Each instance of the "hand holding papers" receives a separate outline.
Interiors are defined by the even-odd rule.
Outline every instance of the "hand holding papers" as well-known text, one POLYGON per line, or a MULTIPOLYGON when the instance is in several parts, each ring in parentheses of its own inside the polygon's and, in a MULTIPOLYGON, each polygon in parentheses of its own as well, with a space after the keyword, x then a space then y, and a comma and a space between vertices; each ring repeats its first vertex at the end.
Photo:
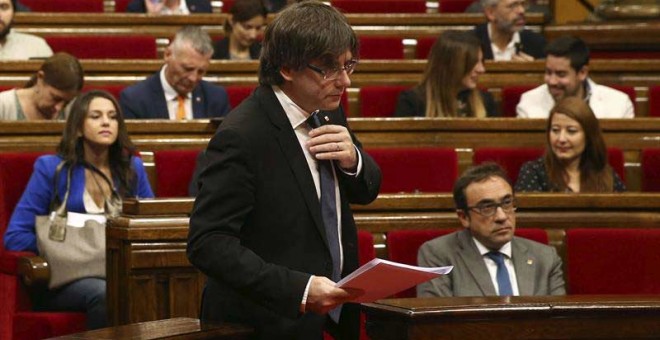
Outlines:
POLYGON ((338 288, 361 290, 365 293, 351 302, 361 303, 372 302, 379 299, 385 298, 416 285, 449 273, 453 268, 453 266, 441 267, 418 267, 385 260, 376 258, 361 267, 337 283, 338 288))

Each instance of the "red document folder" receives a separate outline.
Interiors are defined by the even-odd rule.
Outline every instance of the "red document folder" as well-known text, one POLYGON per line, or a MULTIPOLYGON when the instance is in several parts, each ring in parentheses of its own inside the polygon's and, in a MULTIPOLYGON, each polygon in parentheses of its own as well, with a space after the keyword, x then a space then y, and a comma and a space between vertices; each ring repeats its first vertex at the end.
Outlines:
POLYGON ((376 258, 367 263, 337 283, 337 286, 341 288, 358 289, 365 293, 352 302, 361 303, 372 302, 376 300, 385 298, 416 285, 449 273, 453 268, 453 266, 439 267, 420 267, 408 265, 376 258))

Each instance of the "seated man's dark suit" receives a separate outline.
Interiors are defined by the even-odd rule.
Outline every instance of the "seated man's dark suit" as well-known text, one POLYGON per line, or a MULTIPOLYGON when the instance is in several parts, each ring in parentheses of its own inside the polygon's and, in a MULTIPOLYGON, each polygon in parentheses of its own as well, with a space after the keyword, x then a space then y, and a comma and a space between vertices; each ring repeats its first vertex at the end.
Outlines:
MULTIPOLYGON (((212 8, 211 4, 209 0, 186 0, 186 4, 190 13, 212 13, 212 8)), ((146 8, 143 0, 132 0, 128 5, 125 12, 142 13, 146 13, 146 8)))
MULTIPOLYGON (((331 277, 333 267, 315 184, 307 161, 295 132, 271 86, 261 86, 226 117, 208 146, 206 153, 208 165, 201 173, 199 191, 192 211, 188 241, 188 257, 208 278, 202 301, 201 320, 249 324, 257 330, 256 339, 322 339, 322 330, 329 317, 309 312, 301 315, 300 308, 304 291, 311 275, 331 277)), ((357 245, 357 232, 349 204, 367 204, 377 197, 380 184, 380 171, 373 159, 363 151, 358 140, 350 134, 362 157, 362 170, 357 177, 348 175, 337 169, 335 173, 338 180, 341 211, 341 242, 343 249, 343 277, 358 268, 357 245)), ((357 339, 359 331, 358 305, 344 303, 339 322, 339 339, 357 339)), ((346 126, 345 114, 340 109, 328 112, 333 123, 346 126)))
MULTIPOLYGON (((524 29, 519 32, 522 46, 522 52, 531 56, 536 59, 541 59, 545 58, 545 51, 544 51, 546 43, 545 38, 541 35, 528 29, 524 29)), ((494 56, 487 27, 488 23, 486 23, 475 26, 474 32, 481 42, 483 57, 486 60, 493 60, 494 56)))
MULTIPOLYGON (((143 81, 137 83, 126 88, 121 92, 119 101, 122 111, 126 119, 169 119, 168 109, 164 92, 160 78, 160 73, 158 72, 143 81)), ((229 112, 230 106, 227 93, 224 88, 202 80, 192 93, 192 97, 193 119, 205 119, 224 116, 229 112)))

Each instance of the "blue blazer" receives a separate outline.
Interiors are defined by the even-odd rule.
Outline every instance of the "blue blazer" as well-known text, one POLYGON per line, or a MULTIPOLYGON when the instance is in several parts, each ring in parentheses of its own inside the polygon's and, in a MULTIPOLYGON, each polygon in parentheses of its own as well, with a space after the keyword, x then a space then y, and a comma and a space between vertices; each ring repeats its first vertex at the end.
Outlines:
MULTIPOLYGON (((120 94, 119 104, 126 119, 169 119, 169 116, 164 92, 160 78, 159 71, 142 81, 125 88, 120 94)), ((192 98, 193 118, 198 119, 206 119, 214 117, 221 117, 227 114, 231 110, 227 93, 224 88, 202 80, 192 93, 192 98)))
MULTIPOLYGON (((191 13, 212 13, 212 8, 209 0, 186 0, 186 4, 188 8, 191 13)), ((146 8, 144 4, 144 0, 132 0, 128 5, 125 12, 141 13, 146 13, 146 8)))
MULTIPOLYGON (((34 169, 25 190, 15 208, 8 225, 4 238, 5 249, 13 251, 31 251, 37 253, 35 223, 35 216, 48 215, 50 211, 50 205, 54 189, 54 180, 56 169, 63 159, 56 155, 46 155, 38 158, 34 165, 34 169)), ((83 201, 83 195, 85 187, 85 174, 83 165, 76 165, 73 169, 69 196, 67 202, 67 211, 86 213, 83 201)), ((132 157, 132 167, 135 174, 135 179, 130 197, 150 198, 154 197, 152 190, 141 159, 137 157, 132 157)), ((57 182, 58 186, 57 190, 60 201, 63 200, 66 189, 68 167, 64 167, 60 172, 57 182)))

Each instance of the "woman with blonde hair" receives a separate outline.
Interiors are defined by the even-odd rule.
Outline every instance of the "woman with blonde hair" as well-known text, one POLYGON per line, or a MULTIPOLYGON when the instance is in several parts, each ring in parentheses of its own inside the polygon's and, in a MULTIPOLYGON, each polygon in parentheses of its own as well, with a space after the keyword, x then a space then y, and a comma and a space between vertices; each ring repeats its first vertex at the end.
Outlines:
POLYGON ((483 55, 478 38, 472 32, 454 31, 445 31, 434 44, 429 55, 426 69, 421 83, 417 86, 400 94, 395 115, 400 117, 411 116, 440 117, 475 117, 479 118, 499 116, 495 103, 491 95, 477 88, 478 77, 485 72, 483 61, 483 55))
POLYGON ((536 160, 525 163, 521 168, 515 187, 516 191, 571 192, 620 192, 626 190, 625 186, 617 174, 608 163, 608 153, 598 121, 588 104, 581 98, 573 96, 563 99, 551 110, 546 129, 546 150, 544 156, 536 160))
POLYGON ((82 67, 77 59, 73 56, 61 51, 46 59, 40 68, 31 78, 23 88, 9 90, 0 93, 0 120, 41 120, 64 119, 64 109, 71 100, 76 97, 83 87, 84 75, 82 67))

